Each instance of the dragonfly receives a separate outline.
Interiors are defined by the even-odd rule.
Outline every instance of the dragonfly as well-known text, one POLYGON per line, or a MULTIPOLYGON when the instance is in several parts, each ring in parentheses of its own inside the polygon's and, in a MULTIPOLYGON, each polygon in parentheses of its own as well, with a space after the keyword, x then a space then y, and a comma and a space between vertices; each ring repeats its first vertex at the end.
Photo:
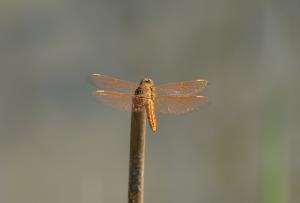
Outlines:
POLYGON ((193 111, 205 106, 208 101, 208 97, 197 94, 204 90, 208 83, 208 80, 200 79, 169 83, 161 84, 156 86, 151 78, 143 78, 140 83, 136 83, 96 73, 90 74, 90 79, 92 83, 96 88, 94 95, 96 99, 108 105, 113 108, 125 111, 131 111, 135 112, 146 111, 148 123, 154 134, 157 130, 156 112, 168 114, 181 114, 193 111))

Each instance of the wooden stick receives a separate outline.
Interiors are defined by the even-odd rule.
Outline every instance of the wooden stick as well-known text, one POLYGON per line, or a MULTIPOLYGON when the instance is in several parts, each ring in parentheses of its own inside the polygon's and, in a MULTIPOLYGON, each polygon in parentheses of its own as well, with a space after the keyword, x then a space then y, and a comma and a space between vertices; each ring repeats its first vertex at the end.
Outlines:
POLYGON ((140 112, 132 112, 131 117, 131 126, 130 149, 129 173, 128 203, 144 203, 144 169, 145 149, 145 145, 146 123, 146 111, 144 110, 140 112))

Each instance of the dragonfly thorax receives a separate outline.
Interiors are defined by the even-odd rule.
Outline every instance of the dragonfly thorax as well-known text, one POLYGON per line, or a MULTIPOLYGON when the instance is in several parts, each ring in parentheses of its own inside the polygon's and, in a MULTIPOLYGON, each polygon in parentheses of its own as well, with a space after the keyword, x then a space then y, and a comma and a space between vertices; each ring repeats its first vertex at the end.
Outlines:
POLYGON ((135 91, 135 95, 142 95, 143 93, 143 89, 140 87, 138 87, 135 91))

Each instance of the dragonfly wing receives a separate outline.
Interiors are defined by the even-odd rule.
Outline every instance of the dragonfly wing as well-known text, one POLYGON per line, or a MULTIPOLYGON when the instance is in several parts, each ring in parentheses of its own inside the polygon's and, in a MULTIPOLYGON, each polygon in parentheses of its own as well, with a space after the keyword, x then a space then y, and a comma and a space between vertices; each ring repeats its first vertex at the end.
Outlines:
POLYGON ((207 86, 208 82, 207 80, 202 80, 198 79, 200 80, 181 81, 183 82, 169 83, 164 84, 156 86, 156 93, 159 95, 196 95, 200 92, 207 86))
POLYGON ((89 77, 94 86, 95 86, 99 89, 105 89, 103 90, 126 92, 130 93, 134 93, 135 90, 138 86, 138 84, 128 81, 122 80, 115 78, 111 77, 96 73, 92 74, 89 77))
POLYGON ((178 96, 170 95, 168 96, 157 96, 156 100, 156 108, 158 112, 169 114, 181 114, 189 112, 195 110, 204 106, 207 104, 208 98, 204 96, 193 96, 195 95, 187 96, 178 96))
POLYGON ((104 103, 113 108, 125 111, 142 111, 144 106, 143 105, 136 96, 130 93, 124 93, 112 91, 100 90, 98 90, 94 92, 94 97, 95 95, 96 99, 104 103))

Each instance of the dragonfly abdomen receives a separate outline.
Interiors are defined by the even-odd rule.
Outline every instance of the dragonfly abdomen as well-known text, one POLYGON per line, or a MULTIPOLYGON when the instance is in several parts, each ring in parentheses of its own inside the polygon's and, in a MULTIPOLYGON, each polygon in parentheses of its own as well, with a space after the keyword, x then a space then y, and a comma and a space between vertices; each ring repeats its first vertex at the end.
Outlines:
POLYGON ((154 103, 152 99, 148 99, 148 101, 147 101, 145 106, 148 120, 149 125, 151 128, 153 132, 156 132, 157 125, 156 122, 155 107, 154 103))

